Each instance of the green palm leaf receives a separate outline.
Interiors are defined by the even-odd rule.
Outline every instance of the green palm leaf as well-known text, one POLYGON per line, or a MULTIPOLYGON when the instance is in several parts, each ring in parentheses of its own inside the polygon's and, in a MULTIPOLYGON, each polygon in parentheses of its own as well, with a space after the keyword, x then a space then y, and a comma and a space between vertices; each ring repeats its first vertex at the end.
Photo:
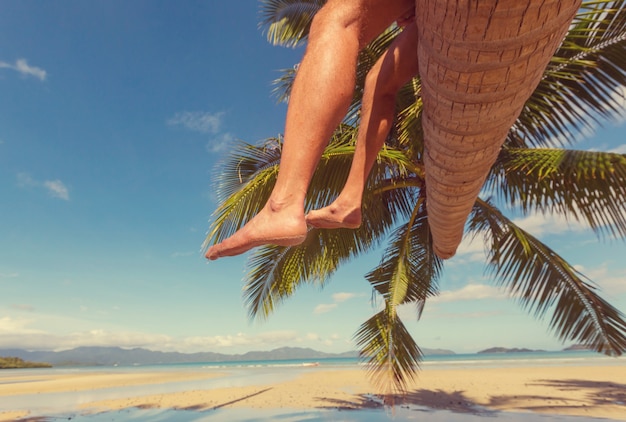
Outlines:
POLYGON ((290 97, 291 89, 293 85, 297 71, 298 65, 294 66, 295 67, 280 70, 281 74, 279 77, 272 82, 273 87, 271 93, 276 99, 278 103, 288 103, 290 97))
POLYGON ((294 47, 304 42, 308 34, 313 17, 321 7, 325 4, 326 0, 263 0, 261 6, 261 21, 259 26, 267 26, 267 37, 269 42, 275 45, 280 45, 288 47, 294 47))
MULTIPOLYGON (((316 229, 310 230, 304 243, 294 247, 263 247, 251 257, 244 290, 244 297, 251 317, 266 317, 275 310, 276 306, 295 292, 300 284, 311 282, 324 283, 342 263, 369 250, 380 242, 387 230, 403 215, 398 207, 407 207, 413 200, 413 191, 409 188, 390 191, 385 189, 367 189, 365 197, 366 203, 372 204, 364 208, 363 223, 359 229, 320 230, 316 229)), ((350 145, 350 136, 336 136, 325 151, 315 175, 312 186, 323 186, 322 190, 313 188, 308 197, 309 206, 326 206, 342 187, 346 177, 354 147, 350 145)), ((406 174, 406 163, 401 160, 404 156, 394 151, 386 149, 381 152, 379 161, 372 173, 371 184, 375 185, 382 182, 375 176, 382 173, 378 168, 389 170, 393 168, 402 169, 398 174, 406 174)))
POLYGON ((334 273, 340 265, 349 259, 371 248, 376 239, 372 238, 371 234, 363 235, 364 231, 343 229, 335 230, 323 230, 311 229, 308 234, 306 240, 298 246, 290 247, 269 246, 261 248, 253 254, 248 263, 248 271, 245 278, 246 282, 244 289, 244 300, 251 318, 267 318, 280 303, 292 295, 302 283, 316 283, 322 286, 334 273))
MULTIPOLYGON (((419 320, 426 298, 435 294, 443 263, 432 254, 427 218, 419 195, 424 182, 420 81, 416 76, 397 95, 395 125, 371 173, 364 195, 362 227, 356 230, 311 230, 304 243, 296 247, 266 247, 257 250, 250 258, 244 296, 251 317, 267 317, 303 283, 325 284, 340 265, 380 244, 392 233, 380 265, 365 276, 384 301, 384 309, 365 322, 354 336, 376 382, 391 390, 403 390, 416 373, 422 354, 396 313, 400 304, 415 303, 419 320)), ((567 36, 545 72, 544 77, 514 126, 484 189, 525 212, 558 213, 587 223, 598 234, 626 238, 626 157, 618 154, 526 148, 530 146, 562 145, 573 142, 577 136, 624 109, 614 99, 626 85, 626 1, 585 1, 567 36)), ((626 350, 626 325, 623 314, 599 297, 593 284, 544 244, 512 223, 488 202, 477 200, 468 228, 472 232, 485 234, 490 254, 488 268, 498 283, 507 287, 526 309, 541 317, 551 312, 550 326, 562 340, 575 340, 607 354, 619 355, 626 350)), ((204 245, 230 236, 261 209, 269 196, 277 175, 282 139, 277 138, 258 146, 243 144, 231 155, 218 176, 221 202, 204 245)), ((306 199, 305 209, 325 207, 337 196, 345 183, 354 149, 360 114, 363 85, 367 72, 401 30, 392 26, 360 52, 354 96, 347 115, 323 154, 306 199)), ((271 43, 294 47, 305 41, 313 18, 325 0, 261 0, 262 23, 271 43)), ((280 101, 288 101, 297 67, 285 70, 275 83, 274 93, 280 101)))
POLYGON ((582 133, 584 129, 593 129, 601 117, 605 119, 623 112, 623 107, 616 100, 626 83, 626 10, 624 1, 605 0, 607 1, 584 1, 581 9, 560 48, 556 52, 539 85, 526 104, 507 140, 509 146, 525 146, 526 141, 535 146, 546 146, 570 144, 576 140, 576 135, 582 133))
POLYGON ((389 394, 406 391, 407 383, 414 378, 418 370, 423 354, 398 316, 395 307, 386 306, 384 310, 378 313, 361 325, 355 336, 355 340, 360 351, 361 356, 367 362, 370 375, 377 385, 389 394))
POLYGON ((384 299, 385 309, 366 322, 355 335, 361 356, 368 362, 373 381, 386 390, 404 390, 408 381, 414 377, 419 367, 419 362, 422 357, 421 352, 397 315, 397 307, 402 304, 412 302, 416 303, 419 317, 427 297, 437 294, 437 282, 443 262, 433 253, 426 211, 423 199, 417 201, 412 213, 406 224, 397 229, 392 236, 392 240, 380 265, 365 276, 374 288, 384 299))
POLYGON ((421 83, 419 78, 414 78, 401 89, 396 98, 396 112, 395 138, 399 146, 413 162, 418 163, 423 162, 422 157, 424 145, 424 139, 421 121, 421 113, 423 105, 421 97, 421 83))
POLYGON ((250 318, 267 318, 275 309, 277 305, 292 295, 302 283, 315 281, 319 277, 329 277, 336 267, 336 262, 314 258, 311 242, 307 239, 304 244, 297 247, 289 247, 267 246, 254 253, 248 263, 249 268, 244 289, 244 298, 250 318), (315 268, 322 264, 324 268, 315 268))
POLYGON ((406 224, 399 227, 391 237, 390 243, 380 264, 365 276, 375 289, 381 295, 393 306, 409 302, 425 301, 427 297, 437 295, 437 283, 442 267, 442 261, 434 254, 426 210, 423 200, 419 200, 414 208, 414 213, 406 224))
POLYGON ((282 138, 270 138, 261 147, 243 143, 236 145, 228 160, 221 166, 219 172, 213 177, 217 186, 216 191, 220 204, 213 215, 213 221, 203 245, 205 248, 230 236, 245 224, 252 216, 256 215, 267 201, 277 176, 280 159, 280 152, 282 145, 282 138))
POLYGON ((525 212, 537 210, 543 212, 556 213, 578 220, 584 220, 597 234, 605 234, 626 238, 626 159, 626 155, 612 153, 553 149, 520 149, 504 148, 493 169, 492 176, 487 185, 489 190, 497 191, 505 202, 518 206, 525 212))
POLYGON ((620 355, 626 351, 626 322, 622 313, 602 299, 597 293, 596 288, 580 273, 552 250, 509 220, 488 202, 477 200, 470 223, 471 230, 480 231, 486 234, 490 258, 488 266, 499 284, 504 286, 519 300, 523 307, 529 310, 533 309, 536 316, 541 317, 553 308, 550 326, 562 341, 572 340, 586 345, 594 350, 611 355, 620 355))

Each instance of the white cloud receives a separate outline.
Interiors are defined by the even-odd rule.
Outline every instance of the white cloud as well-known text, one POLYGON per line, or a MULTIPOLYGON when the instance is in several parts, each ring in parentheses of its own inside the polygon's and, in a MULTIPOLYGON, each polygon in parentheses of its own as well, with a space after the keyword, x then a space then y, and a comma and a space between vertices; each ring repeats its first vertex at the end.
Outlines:
POLYGON ((113 332, 97 329, 81 332, 76 332, 63 335, 53 334, 30 328, 32 320, 16 320, 9 318, 1 318, 0 323, 0 348, 20 348, 28 350, 50 350, 59 351, 84 346, 94 346, 143 347, 155 349, 164 344, 176 344, 171 337, 165 335, 128 332, 113 332))
POLYGON ((513 222, 524 230, 536 237, 540 237, 547 234, 556 234, 568 232, 579 232, 588 230, 588 226, 574 220, 567 220, 563 215, 534 214, 518 219, 514 219, 513 222))
POLYGON ((0 320, 0 332, 3 336, 7 334, 20 333, 27 334, 32 333, 36 333, 37 331, 32 330, 25 328, 33 321, 26 319, 16 319, 9 317, 2 317, 0 320))
POLYGON ((339 306, 335 303, 331 304, 320 304, 316 306, 313 312, 315 314, 320 314, 329 312, 339 306))
POLYGON ((462 241, 457 249, 457 252, 454 259, 455 264, 461 256, 462 261, 479 262, 486 262, 485 246, 484 248, 483 236, 480 234, 474 237, 468 235, 464 236, 462 241))
POLYGON ((69 192, 67 187, 59 180, 54 180, 50 181, 43 181, 43 185, 53 197, 56 197, 65 200, 69 200, 69 192))
POLYGON ((626 144, 624 144, 617 146, 617 147, 610 150, 609 152, 620 154, 626 154, 626 144))
POLYGON ((8 63, 6 62, 0 61, 0 68, 5 68, 13 70, 18 72, 23 76, 31 76, 43 81, 46 79, 47 75, 46 71, 38 67, 29 65, 26 59, 20 58, 13 64, 8 63))
POLYGON ((217 134, 220 130, 222 123, 224 112, 213 113, 200 111, 192 112, 185 111, 176 113, 173 117, 167 120, 168 125, 176 126, 180 125, 190 130, 205 133, 217 134))
POLYGON ((474 319, 485 319, 493 320, 506 314, 500 310, 494 310, 492 311, 481 311, 459 312, 437 312, 434 316, 438 319, 452 319, 456 320, 463 319, 461 320, 474 319))
POLYGON ((492 286, 480 284, 469 284, 458 290, 443 291, 438 295, 428 300, 429 303, 437 303, 484 299, 507 299, 508 297, 504 291, 498 288, 492 286))
POLYGON ((232 133, 227 132, 214 137, 207 143, 206 148, 207 151, 212 153, 224 151, 232 147, 235 137, 232 133))
POLYGON ((353 293, 344 292, 340 292, 332 295, 332 297, 335 302, 335 303, 339 303, 344 302, 357 296, 357 294, 353 293))
POLYGON ((575 268, 599 286, 601 290, 600 294, 607 293, 614 296, 620 295, 626 292, 626 269, 615 269, 611 270, 606 262, 597 267, 587 269, 580 265, 574 265, 575 268))
POLYGON ((7 278, 15 278, 19 277, 19 274, 17 273, 0 273, 0 279, 7 278))
MULTIPOLYGON (((326 339, 315 333, 301 333, 291 330, 282 330, 251 333, 240 333, 229 335, 174 337, 166 334, 138 332, 132 331, 115 331, 107 329, 96 328, 64 333, 54 333, 37 328, 38 324, 36 318, 10 317, 0 317, 0 349, 7 348, 19 348, 29 350, 45 350, 60 351, 85 346, 117 347, 130 348, 139 347, 159 351, 176 351, 184 353, 206 352, 211 351, 221 353, 238 353, 251 350, 268 350, 287 345, 301 344, 310 347, 316 344, 330 345, 340 337, 334 335, 326 339)), ((48 320, 55 317, 38 316, 48 320)))
POLYGON ((80 332, 75 332, 63 335, 49 333, 32 327, 35 321, 31 319, 5 317, 0 319, 0 348, 21 348, 29 350, 64 350, 82 346, 108 346, 131 347, 145 347, 154 346, 172 341, 169 336, 128 332, 111 332, 99 329, 80 332))
POLYGON ((362 296, 362 294, 358 294, 346 292, 340 292, 332 294, 333 303, 329 304, 320 304, 315 307, 313 311, 314 314, 321 314, 329 312, 337 308, 339 303, 341 303, 351 299, 355 297, 362 296))
POLYGON ((316 344, 320 344, 328 347, 333 346, 336 341, 340 339, 340 336, 336 334, 331 335, 327 338, 323 338, 323 337, 316 333, 307 333, 302 339, 298 339, 298 342, 306 341, 307 342, 316 344))
POLYGON ((321 338, 319 334, 315 333, 307 333, 305 337, 306 340, 315 341, 321 341, 321 338))
POLYGON ((200 111, 189 112, 188 110, 181 112, 177 112, 174 116, 167 120, 167 124, 171 126, 181 126, 192 131, 212 135, 205 147, 208 152, 213 153, 221 152, 230 148, 236 138, 234 134, 222 131, 223 119, 226 112, 219 112, 215 113, 200 111))
POLYGON ((293 343, 299 341, 296 331, 272 331, 251 335, 243 333, 232 335, 202 336, 193 336, 182 338, 173 338, 169 336, 138 333, 129 333, 125 334, 107 333, 107 345, 118 345, 123 344, 127 347, 143 347, 154 350, 188 352, 213 351, 218 352, 222 349, 242 348, 247 349, 262 349, 278 347, 286 343, 293 343))
POLYGON ((30 174, 22 172, 17 174, 17 183, 19 187, 26 188, 43 188, 53 197, 59 198, 67 201, 70 199, 69 190, 61 180, 51 180, 39 181, 33 178, 30 174))
POLYGON ((34 180, 28 173, 23 173, 23 172, 17 174, 17 182, 19 187, 32 187, 37 186, 40 184, 34 180))

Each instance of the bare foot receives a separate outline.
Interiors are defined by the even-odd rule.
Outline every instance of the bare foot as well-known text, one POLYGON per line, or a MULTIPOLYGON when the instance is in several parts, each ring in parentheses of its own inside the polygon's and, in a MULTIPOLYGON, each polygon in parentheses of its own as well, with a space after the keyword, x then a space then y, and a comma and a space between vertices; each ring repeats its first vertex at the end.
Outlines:
POLYGON ((306 223, 303 216, 286 215, 288 212, 274 211, 267 204, 262 211, 244 226, 230 237, 208 249, 205 255, 207 259, 214 260, 222 257, 239 255, 255 247, 269 244, 281 246, 292 246, 300 244, 305 240, 307 231, 306 223))
POLYGON ((346 228, 355 229, 361 226, 361 211, 360 207, 354 208, 353 206, 347 207, 343 207, 335 202, 328 206, 317 210, 310 211, 305 217, 307 224, 317 228, 329 229, 346 228))

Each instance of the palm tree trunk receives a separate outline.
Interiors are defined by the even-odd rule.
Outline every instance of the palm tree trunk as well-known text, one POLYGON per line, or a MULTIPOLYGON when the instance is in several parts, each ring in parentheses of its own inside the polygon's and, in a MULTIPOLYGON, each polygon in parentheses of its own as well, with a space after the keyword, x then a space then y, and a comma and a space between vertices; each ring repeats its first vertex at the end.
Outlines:
POLYGON ((424 157, 428 216, 436 255, 445 259, 454 255, 463 235, 466 220, 507 135, 526 102, 538 84, 550 59, 561 42, 580 5, 579 0, 416 0, 416 20, 419 32, 418 56, 424 108, 422 118, 425 141, 424 157))

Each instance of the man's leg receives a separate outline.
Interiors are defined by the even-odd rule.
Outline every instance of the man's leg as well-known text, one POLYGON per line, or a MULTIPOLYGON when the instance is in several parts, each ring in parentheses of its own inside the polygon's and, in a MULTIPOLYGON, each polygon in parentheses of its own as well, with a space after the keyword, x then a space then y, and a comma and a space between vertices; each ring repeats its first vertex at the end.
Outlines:
POLYGON ((362 114, 353 161, 345 186, 340 194, 331 205, 308 213, 306 217, 307 223, 317 228, 358 228, 361 223, 361 212, 362 196, 368 176, 378 153, 390 131, 394 116, 397 91, 418 72, 417 51, 417 29, 414 22, 406 27, 371 69, 366 78, 362 103, 362 114))
POLYGON ((264 244, 287 246, 298 244, 305 239, 307 228, 304 216, 304 199, 312 176, 320 157, 334 130, 344 117, 353 94, 358 51, 399 17, 415 6, 413 0, 329 0, 314 18, 305 55, 297 73, 292 90, 286 119, 285 138, 278 177, 270 198, 262 211, 231 237, 208 249, 206 257, 210 259, 241 254, 254 247, 264 244))

